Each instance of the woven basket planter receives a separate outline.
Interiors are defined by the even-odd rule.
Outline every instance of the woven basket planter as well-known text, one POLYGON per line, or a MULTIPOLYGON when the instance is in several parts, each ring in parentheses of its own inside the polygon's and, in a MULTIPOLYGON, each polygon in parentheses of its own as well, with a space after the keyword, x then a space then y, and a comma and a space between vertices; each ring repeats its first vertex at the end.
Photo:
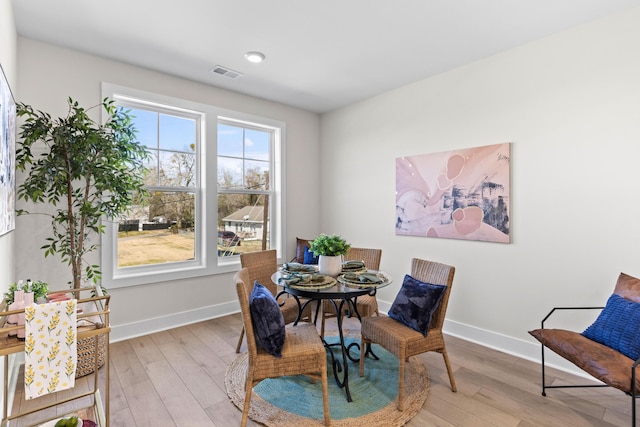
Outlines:
POLYGON ((92 373, 95 371, 95 352, 97 346, 98 356, 98 368, 103 366, 106 358, 107 334, 101 334, 99 335, 78 340, 77 345, 77 358, 76 379, 92 373), (95 340, 97 338, 98 342, 96 347, 95 340))

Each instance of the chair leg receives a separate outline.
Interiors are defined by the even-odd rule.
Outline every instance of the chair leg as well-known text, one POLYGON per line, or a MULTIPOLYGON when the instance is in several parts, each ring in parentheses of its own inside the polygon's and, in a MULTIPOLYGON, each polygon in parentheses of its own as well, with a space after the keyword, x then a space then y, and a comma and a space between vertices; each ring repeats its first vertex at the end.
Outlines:
POLYGON ((446 367, 450 382, 451 388, 452 391, 456 393, 457 389, 452 369, 451 368, 446 348, 443 348, 441 353, 442 353, 444 361, 446 367))
POLYGON ((236 353, 239 353, 242 345, 245 329, 244 331, 244 325, 243 327, 240 334, 237 345, 236 349, 236 353))
POLYGON ((321 301, 322 303, 319 307, 318 309, 321 310, 321 328, 320 337, 324 339, 325 333, 325 316, 324 305, 324 301, 321 301))
POLYGON ((322 376, 322 392, 323 396, 324 416, 324 420, 325 426, 330 426, 330 412, 329 408, 328 387, 328 378, 326 366, 321 372, 322 376))
POLYGON ((366 343, 365 339, 362 335, 361 337, 360 350, 359 371, 359 376, 362 377, 364 376, 364 364, 366 351, 365 350, 365 346, 370 344, 366 343))
POLYGON ((248 414, 250 406, 250 402, 252 393, 253 385, 253 376, 249 373, 246 380, 245 389, 245 398, 243 410, 241 423, 241 427, 246 427, 247 422, 248 418, 248 414))
POLYGON ((403 354, 403 356, 399 358, 399 371, 398 394, 398 400, 397 407, 399 411, 404 411, 404 381, 405 369, 406 359, 403 354))

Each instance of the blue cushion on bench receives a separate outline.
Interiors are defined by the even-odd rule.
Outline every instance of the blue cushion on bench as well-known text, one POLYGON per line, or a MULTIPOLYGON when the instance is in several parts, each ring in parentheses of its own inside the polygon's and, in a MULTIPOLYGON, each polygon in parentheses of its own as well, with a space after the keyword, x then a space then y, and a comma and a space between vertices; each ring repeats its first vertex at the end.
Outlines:
POLYGON ((587 328, 582 334, 583 336, 614 349, 618 351, 631 359, 636 360, 640 357, 640 304, 628 300, 616 294, 612 294, 608 300, 606 305, 594 323, 587 328))

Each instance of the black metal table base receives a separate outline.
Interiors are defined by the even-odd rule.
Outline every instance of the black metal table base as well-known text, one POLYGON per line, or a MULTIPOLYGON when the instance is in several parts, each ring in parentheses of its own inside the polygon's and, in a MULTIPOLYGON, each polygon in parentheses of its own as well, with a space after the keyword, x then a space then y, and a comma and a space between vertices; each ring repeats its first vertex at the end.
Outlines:
MULTIPOLYGON (((336 312, 339 337, 339 342, 330 343, 322 336, 323 344, 329 353, 335 380, 338 386, 344 389, 348 402, 353 402, 349 388, 348 367, 348 361, 350 360, 355 363, 359 363, 360 345, 357 341, 346 345, 343 328, 344 309, 346 304, 346 309, 347 317, 351 317, 355 314, 360 322, 361 317, 357 310, 357 297, 353 298, 336 298, 309 299, 303 302, 295 295, 288 293, 296 299, 299 307, 299 313, 294 325, 301 321, 300 317, 307 305, 315 301, 317 304, 314 322, 316 326, 320 310, 324 310, 323 301, 331 301, 336 312), (358 358, 352 357, 351 352, 354 347, 357 349, 358 358), (334 350, 341 350, 339 355, 334 354, 334 350), (340 303, 336 303, 336 299, 340 299, 340 303)), ((379 359, 372 350, 371 346, 367 346, 365 357, 370 356, 377 360, 379 359)), ((279 293, 277 299, 286 292, 286 290, 279 293)))

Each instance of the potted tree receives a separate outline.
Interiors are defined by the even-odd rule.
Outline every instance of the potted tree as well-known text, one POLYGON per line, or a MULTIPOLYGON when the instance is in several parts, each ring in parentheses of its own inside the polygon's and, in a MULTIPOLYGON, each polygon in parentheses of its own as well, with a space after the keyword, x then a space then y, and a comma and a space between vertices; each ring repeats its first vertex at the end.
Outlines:
MULTIPOLYGON (((51 218, 51 233, 43 247, 45 257, 56 254, 71 267, 71 288, 79 290, 84 282, 90 281, 99 287, 101 276, 100 267, 86 262, 84 256, 98 248, 98 239, 91 240, 91 234, 99 235, 105 231, 101 220, 114 218, 128 210, 144 192, 144 162, 149 154, 145 147, 139 144, 135 137, 135 130, 128 111, 120 108, 106 98, 99 104, 87 110, 69 97, 68 104, 69 108, 66 117, 54 119, 47 113, 34 110, 31 106, 17 103, 17 116, 24 118, 20 129, 16 152, 16 168, 25 174, 24 181, 18 187, 18 198, 43 207, 42 212, 32 212, 25 210, 17 210, 18 215, 34 213, 46 215, 51 218), (107 116, 102 125, 91 119, 89 110, 100 106, 107 116)), ((77 342, 78 356, 76 378, 94 372, 96 348, 92 337, 77 342)), ((106 334, 97 337, 98 366, 104 365, 106 350, 106 334)))
POLYGON ((350 245, 340 236, 335 234, 329 235, 323 233, 310 242, 310 251, 319 256, 318 263, 319 273, 336 277, 342 271, 342 256, 346 254, 350 247, 350 245))
MULTIPOLYGON (((71 284, 74 289, 80 288, 84 280, 90 280, 97 285, 101 277, 99 266, 84 263, 84 256, 98 247, 97 241, 90 240, 90 233, 100 234, 105 231, 101 222, 103 218, 115 218, 129 209, 134 203, 135 199, 144 193, 143 161, 148 157, 148 151, 135 139, 135 131, 128 111, 117 107, 114 101, 106 98, 99 104, 91 108, 102 107, 108 118, 100 125, 90 118, 88 111, 70 98, 67 117, 52 119, 50 115, 22 103, 17 103, 17 117, 25 117, 20 130, 16 153, 16 166, 19 171, 26 172, 25 180, 18 188, 18 198, 35 204, 42 203, 54 206, 54 212, 37 212, 51 217, 52 233, 43 247, 45 256, 57 254, 71 267, 71 284)), ((25 210, 17 210, 18 215, 33 213, 25 210)))

